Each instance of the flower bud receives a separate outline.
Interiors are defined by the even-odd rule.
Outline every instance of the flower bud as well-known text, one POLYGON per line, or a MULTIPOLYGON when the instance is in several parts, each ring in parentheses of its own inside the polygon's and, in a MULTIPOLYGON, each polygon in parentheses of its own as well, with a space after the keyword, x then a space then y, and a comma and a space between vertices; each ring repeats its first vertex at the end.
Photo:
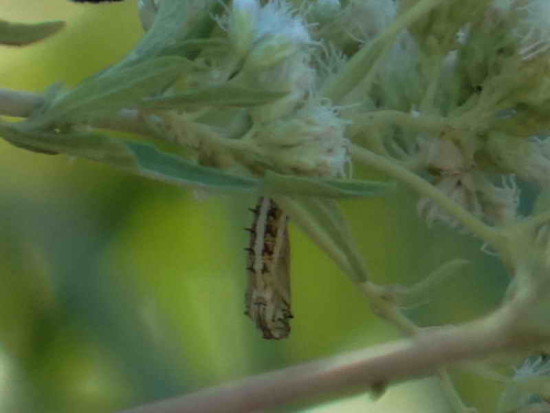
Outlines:
MULTIPOLYGON (((463 172, 449 175, 443 175, 438 178, 434 185, 449 198, 476 216, 482 216, 482 208, 476 193, 474 176, 470 173, 463 172)), ((439 207, 440 206, 428 198, 421 198, 417 205, 418 214, 424 217, 429 225, 438 221, 443 222, 451 227, 455 228, 459 226, 458 221, 453 217, 439 207)))
POLYGON ((272 1, 261 7, 259 0, 239 0, 234 2, 231 13, 223 23, 237 52, 246 58, 236 81, 248 87, 288 92, 287 96, 272 104, 252 109, 251 116, 255 122, 267 122, 288 115, 294 111, 297 105, 313 87, 316 78, 315 71, 309 66, 310 50, 312 42, 307 28, 302 18, 294 13, 289 3, 282 0, 272 1))
POLYGON ((255 32, 257 28, 257 22, 260 11, 260 4, 255 0, 234 0, 232 6, 232 10, 228 20, 227 28, 229 37, 237 53, 242 56, 247 54, 255 40, 255 32))
POLYGON ((339 0, 317 0, 310 4, 307 15, 308 21, 319 26, 323 26, 331 23, 341 10, 342 6, 339 0))
POLYGON ((493 161, 501 168, 505 170, 516 174, 523 179, 537 184, 544 187, 550 186, 550 140, 534 138, 524 139, 501 135, 494 134, 487 140, 486 150, 493 161))
MULTIPOLYGON (((422 143, 420 156, 424 158, 424 166, 434 177, 434 185, 460 206, 489 223, 501 224, 510 222, 516 218, 519 201, 519 191, 513 177, 503 177, 501 183, 496 183, 484 172, 478 169, 474 162, 468 158, 456 144, 447 140, 434 139, 422 143)), ((419 201, 417 208, 420 215, 425 217, 429 224, 438 221, 444 222, 453 227, 458 227, 458 222, 444 211, 430 199, 424 198, 419 201)))
POLYGON ((263 157, 272 169, 285 173, 314 176, 343 176, 349 159, 349 141, 344 135, 347 122, 339 118, 332 107, 318 103, 308 103, 306 106, 289 117, 267 123, 259 127, 253 138, 263 157))
POLYGON ((311 19, 315 22, 315 17, 321 13, 327 14, 331 8, 334 9, 332 16, 324 22, 321 17, 320 24, 313 29, 322 39, 334 45, 347 53, 352 54, 363 44, 371 41, 388 27, 392 23, 395 18, 397 13, 396 4, 393 0, 350 0, 343 9, 332 4, 328 1, 318 1, 312 8, 313 13, 311 19))

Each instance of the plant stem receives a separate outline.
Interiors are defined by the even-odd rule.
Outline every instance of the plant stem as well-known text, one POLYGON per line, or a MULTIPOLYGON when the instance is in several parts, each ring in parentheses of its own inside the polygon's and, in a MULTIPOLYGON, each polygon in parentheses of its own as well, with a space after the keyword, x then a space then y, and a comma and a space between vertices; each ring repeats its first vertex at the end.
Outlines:
POLYGON ((397 125, 410 131, 414 131, 428 133, 438 136, 445 127, 448 127, 450 120, 433 114, 422 114, 422 116, 414 116, 413 114, 395 110, 377 110, 350 116, 352 137, 362 134, 367 130, 385 125, 397 125))
MULTIPOLYGON (((32 112, 44 103, 44 99, 41 95, 23 91, 18 91, 4 88, 0 88, 0 115, 24 118, 30 116, 32 112)), ((129 109, 123 109, 114 116, 109 118, 104 118, 92 124, 93 126, 103 129, 108 129, 117 131, 142 135, 150 135, 151 131, 147 125, 141 118, 138 111, 129 109)))
POLYGON ((538 226, 550 223, 550 211, 543 211, 522 221, 519 221, 510 225, 510 231, 515 230, 523 231, 527 232, 535 230, 538 226))
POLYGON ((329 99, 335 104, 341 102, 343 98, 368 76, 371 72, 372 68, 376 69, 376 63, 383 55, 386 49, 392 45, 399 33, 411 24, 424 16, 436 7, 449 0, 420 0, 401 16, 374 40, 354 55, 344 68, 330 84, 324 90, 323 95, 329 99))
POLYGON ((411 340, 403 340, 339 356, 325 360, 312 362, 257 376, 236 383, 201 391, 191 395, 172 399, 124 411, 123 413, 222 412, 227 413, 236 412, 259 411, 288 403, 347 391, 346 395, 365 391, 365 388, 383 385, 400 380, 434 373, 440 366, 478 358, 498 351, 511 350, 515 344, 506 333, 508 327, 498 312, 487 318, 457 327, 447 327, 427 332, 411 340))
POLYGON ((503 237, 500 231, 487 225, 461 206, 453 201, 432 185, 417 175, 389 160, 357 145, 353 145, 352 150, 352 156, 360 162, 368 166, 376 169, 406 184, 422 196, 430 198, 435 202, 443 209, 454 217, 471 232, 476 235, 484 241, 493 246, 497 251, 501 251, 503 247, 503 237))

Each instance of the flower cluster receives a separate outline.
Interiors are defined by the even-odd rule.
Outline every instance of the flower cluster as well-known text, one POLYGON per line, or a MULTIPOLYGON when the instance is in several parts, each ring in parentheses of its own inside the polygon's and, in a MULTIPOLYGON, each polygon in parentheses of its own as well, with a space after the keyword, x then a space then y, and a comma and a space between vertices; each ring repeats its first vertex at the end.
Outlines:
MULTIPOLYGON (((222 135, 246 142, 250 153, 236 156, 237 163, 255 174, 262 174, 266 169, 309 176, 343 176, 349 162, 350 140, 377 142, 370 149, 419 173, 450 198, 484 221, 493 224, 502 224, 517 219, 520 189, 524 180, 545 188, 550 182, 550 148, 545 134, 550 128, 547 118, 550 111, 550 69, 547 57, 550 50, 550 4, 545 0, 498 0, 451 2, 396 0, 341 1, 337 0, 287 1, 235 0, 214 15, 218 28, 210 38, 222 42, 226 47, 205 49, 193 61, 195 71, 185 76, 185 86, 200 87, 228 83, 253 90, 282 92, 283 96, 271 102, 223 112, 210 108, 198 114, 177 112, 169 117, 169 130, 178 131, 177 143, 196 142, 187 138, 190 124, 204 122, 215 127, 222 135), (366 64, 348 75, 356 77, 356 85, 334 99, 331 93, 347 81, 341 73, 367 55, 366 64), (385 111, 384 122, 357 128, 354 122, 385 111), (422 14, 417 11, 423 3, 438 5, 431 12, 422 14), (410 119, 404 123, 398 120, 407 114, 410 119), (417 17, 405 24, 411 14, 417 17)), ((430 222, 443 221, 455 226, 457 222, 429 199, 420 199, 417 210, 430 222)), ((157 0, 142 0, 142 8, 151 11, 157 7, 157 0)))

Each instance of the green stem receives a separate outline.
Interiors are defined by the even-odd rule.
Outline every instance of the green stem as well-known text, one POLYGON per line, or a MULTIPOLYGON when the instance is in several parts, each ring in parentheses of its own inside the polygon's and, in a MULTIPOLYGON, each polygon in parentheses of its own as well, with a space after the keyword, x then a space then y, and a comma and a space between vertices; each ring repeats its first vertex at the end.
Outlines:
POLYGON ((535 215, 528 218, 523 221, 518 222, 511 225, 507 230, 511 231, 529 232, 535 230, 539 225, 547 224, 550 220, 550 210, 548 210, 535 215))
POLYGON ((442 390, 447 397, 450 404, 455 413, 474 413, 478 410, 468 407, 463 401, 460 395, 453 384, 447 369, 443 368, 439 368, 437 374, 442 390))
POLYGON ((417 175, 398 165, 394 162, 356 145, 352 146, 352 156, 360 162, 368 166, 376 169, 404 183, 423 196, 431 199, 435 202, 443 209, 457 219, 463 226, 499 251, 503 250, 503 237, 502 232, 487 225, 425 180, 421 178, 417 175))
POLYGON ((443 68, 443 57, 437 55, 429 57, 427 65, 426 71, 430 79, 430 82, 427 88, 421 103, 420 104, 419 109, 421 113, 431 113, 435 111, 436 107, 436 98, 440 82, 441 75, 443 68))
POLYGON ((344 68, 328 86, 324 89, 323 96, 328 98, 335 104, 339 102, 363 80, 371 71, 375 64, 383 55, 385 50, 392 44, 399 33, 408 26, 424 16, 436 7, 447 0, 420 0, 417 4, 410 8, 406 13, 401 16, 373 41, 354 55, 344 68))
POLYGON ((391 324, 398 328, 399 331, 405 335, 410 336, 416 335, 420 330, 410 319, 406 317, 396 305, 395 302, 388 297, 388 293, 385 287, 384 287, 368 281, 361 283, 362 290, 369 301, 376 315, 383 319, 387 320, 391 324))
POLYGON ((415 116, 409 113, 395 110, 380 110, 360 114, 349 117, 352 123, 351 130, 352 136, 356 136, 374 128, 378 128, 385 125, 395 125, 400 127, 409 131, 414 131, 426 133, 437 136, 447 127, 450 125, 450 120, 439 116, 428 114, 423 114, 420 116, 415 116))

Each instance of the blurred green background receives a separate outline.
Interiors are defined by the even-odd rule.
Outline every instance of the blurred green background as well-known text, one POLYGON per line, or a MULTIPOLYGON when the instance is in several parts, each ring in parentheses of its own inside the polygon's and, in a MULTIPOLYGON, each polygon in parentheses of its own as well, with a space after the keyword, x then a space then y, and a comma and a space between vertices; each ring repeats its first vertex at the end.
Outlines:
MULTIPOLYGON (((255 199, 198 193, 123 174, 102 165, 61 156, 49 156, 23 151, 0 141, 0 367, 0 412, 109 412, 309 360, 320 358, 398 338, 396 330, 374 317, 359 290, 296 228, 291 227, 293 308, 295 317, 290 339, 278 342, 263 341, 251 322, 243 314, 246 279, 244 247, 248 244, 243 229, 252 219, 247 209, 255 199)), ((474 263, 424 303, 407 311, 422 325, 457 323, 484 314, 499 303, 507 278, 495 260, 480 252, 480 244, 472 238, 438 226, 429 228, 417 218, 413 197, 400 188, 381 199, 344 202, 344 208, 375 282, 412 284, 450 258, 465 257, 474 263)), ((29 48, 0 48, 0 86, 40 92, 56 81, 71 85, 125 56, 142 34, 136 12, 136 1, 103 5, 74 4, 64 0, 0 0, 0 18, 21 21, 64 19, 68 25, 60 35, 29 48)), ((394 386, 375 404, 367 394, 314 405, 287 406, 279 411, 336 412, 450 412, 435 380, 425 379, 394 386)), ((492 412, 500 387, 461 371, 453 376, 467 402, 479 407, 481 412, 492 412)))

